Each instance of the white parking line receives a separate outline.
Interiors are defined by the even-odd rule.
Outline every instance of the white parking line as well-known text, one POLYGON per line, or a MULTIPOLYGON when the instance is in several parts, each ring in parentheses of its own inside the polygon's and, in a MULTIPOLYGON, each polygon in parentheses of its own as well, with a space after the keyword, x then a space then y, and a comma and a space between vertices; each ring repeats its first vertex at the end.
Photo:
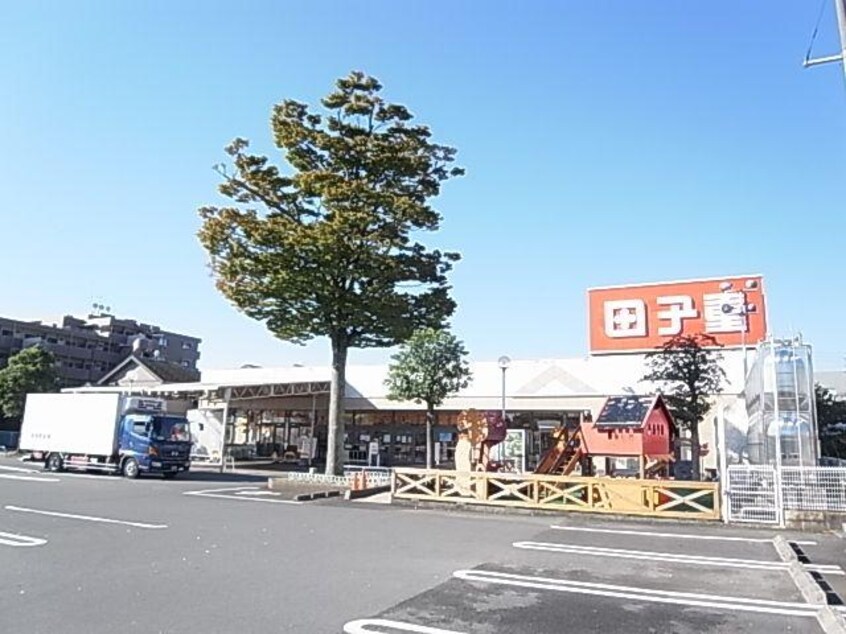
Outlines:
POLYGON ((460 570, 453 573, 454 577, 467 581, 598 596, 698 607, 743 611, 789 616, 816 617, 816 612, 821 606, 807 603, 785 602, 659 590, 549 578, 528 576, 480 570, 460 570))
POLYGON ((63 479, 75 478, 94 479, 106 482, 125 482, 129 480, 124 478, 114 477, 114 474, 108 473, 89 474, 83 473, 74 473, 62 472, 55 475, 63 479))
POLYGON ((124 525, 148 529, 163 529, 168 527, 164 524, 152 524, 122 520, 74 514, 52 511, 48 511, 10 505, 6 505, 4 508, 10 511, 35 514, 56 517, 103 523, 124 525))
POLYGON ((832 564, 814 564, 810 563, 808 564, 802 564, 806 570, 828 575, 846 576, 846 572, 840 566, 832 564))
MULTIPOLYGON (((790 562, 703 556, 670 553, 664 552, 632 550, 600 547, 525 541, 512 543, 514 547, 520 549, 570 554, 620 558, 697 565, 704 565, 762 570, 769 570, 788 571, 790 562)), ((814 569, 839 575, 843 571, 839 566, 829 565, 817 565, 814 569)))
MULTIPOLYGON (((740 542, 755 543, 772 543, 772 538, 751 538, 728 536, 721 536, 694 534, 643 531, 616 529, 589 528, 583 527, 575 527, 556 525, 551 525, 551 529, 563 531, 583 532, 609 534, 686 539, 740 542)), ((797 541, 789 540, 798 545, 817 545, 817 541, 797 541)))
POLYGON ((261 496, 266 494, 258 487, 252 486, 250 487, 231 487, 219 489, 192 491, 183 492, 183 495, 200 497, 242 501, 257 502, 292 505, 302 505, 303 502, 292 500, 269 499, 261 496))
POLYGON ((389 620, 381 619, 363 619, 352 621, 344 625, 344 634, 392 634, 392 632, 410 632, 418 634, 464 634, 459 632, 420 625, 389 620))
POLYGON ((212 493, 218 493, 238 491, 251 490, 258 490, 261 488, 257 486, 241 486, 237 487, 229 487, 212 489, 188 491, 183 493, 186 495, 200 495, 212 493))
POLYGON ((248 496, 255 496, 260 497, 264 496, 269 497, 277 497, 281 495, 279 492, 270 491, 266 490, 244 490, 242 491, 235 492, 235 495, 248 496))
POLYGON ((26 473, 37 473, 38 471, 37 469, 17 467, 10 466, 0 465, 0 470, 17 472, 26 473))
POLYGON ((46 544, 47 540, 45 539, 33 537, 12 533, 0 532, 0 544, 15 547, 27 547, 40 546, 46 544))
POLYGON ((5 474, 0 474, 0 479, 6 479, 22 481, 43 482, 57 482, 61 481, 57 478, 29 476, 25 475, 5 474))
MULTIPOLYGON (((49 472, 38 469, 31 469, 7 466, 0 466, 0 470, 11 471, 17 473, 30 474, 34 476, 45 476, 38 478, 41 481, 60 481, 53 478, 83 478, 102 479, 106 481, 119 481, 119 478, 109 478, 107 473, 97 474, 72 473, 64 472, 49 472)), ((25 476, 16 476, 0 473, 0 478, 13 479, 25 479, 25 476)))

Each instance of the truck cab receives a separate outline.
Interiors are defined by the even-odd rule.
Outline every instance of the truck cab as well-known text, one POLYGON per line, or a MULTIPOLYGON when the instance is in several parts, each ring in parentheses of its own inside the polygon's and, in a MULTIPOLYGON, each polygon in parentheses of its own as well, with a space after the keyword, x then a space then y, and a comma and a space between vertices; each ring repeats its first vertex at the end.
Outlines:
POLYGON ((118 449, 120 458, 121 472, 128 477, 136 477, 142 473, 162 474, 166 477, 173 477, 190 469, 191 438, 188 421, 185 417, 166 413, 162 401, 154 399, 133 398, 127 399, 119 429, 118 449))

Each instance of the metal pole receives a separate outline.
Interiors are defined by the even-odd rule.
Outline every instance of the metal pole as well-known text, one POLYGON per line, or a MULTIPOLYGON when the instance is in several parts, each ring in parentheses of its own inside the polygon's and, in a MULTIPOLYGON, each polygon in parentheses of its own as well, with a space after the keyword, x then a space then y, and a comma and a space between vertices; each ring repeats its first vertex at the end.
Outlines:
POLYGON ((834 0, 837 21, 840 40, 840 53, 835 55, 830 55, 813 59, 806 59, 804 62, 804 67, 808 67, 835 62, 841 62, 845 78, 846 76, 846 0, 834 0))
POLYGON ((813 362, 813 350, 809 344, 804 345, 808 345, 807 350, 805 370, 806 377, 806 381, 810 391, 809 397, 810 401, 809 405, 810 427, 809 433, 811 437, 814 462, 811 466, 818 466, 821 455, 821 450, 818 423, 818 416, 816 408, 816 403, 814 383, 813 362))
POLYGON ((221 442, 220 455, 221 464, 220 465, 220 473, 224 473, 225 469, 226 433, 227 435, 229 412, 229 406, 230 390, 227 388, 224 393, 224 402, 222 418, 221 442))
POLYGON ((846 0, 835 0, 838 26, 841 44, 841 53, 840 53, 843 71, 844 71, 844 78, 846 78, 846 0))
POLYGON ((507 368, 503 366, 502 371, 502 391, 501 414, 504 426, 506 423, 506 372, 507 368))
POLYGON ((314 454, 316 450, 315 428, 316 420, 316 394, 312 393, 311 425, 308 452, 309 450, 309 456, 308 463, 309 467, 313 467, 314 454))
POLYGON ((772 369, 772 383, 774 390, 773 398, 774 404, 774 419, 776 436, 775 441, 774 492, 777 518, 779 526, 784 526, 784 506, 782 484, 782 453, 781 430, 781 417, 779 408, 778 363, 775 352, 775 341, 770 341, 772 360, 773 358, 772 369))
POLYGON ((718 469, 721 503, 721 513, 724 523, 728 523, 729 519, 729 510, 727 506, 728 497, 727 462, 727 455, 725 421, 725 411, 729 406, 729 404, 725 404, 720 407, 718 417, 716 421, 718 460, 718 469))
POLYGON ((745 394, 745 385, 748 369, 746 343, 746 331, 748 327, 748 313, 744 305, 743 311, 744 321, 741 333, 741 343, 743 354, 743 378, 742 380, 743 384, 742 390, 745 394))
POLYGON ((290 444, 290 411, 286 410, 284 413, 285 417, 284 428, 284 439, 283 456, 287 449, 290 444))
POLYGON ((806 466, 803 453, 802 430, 802 416, 799 393, 799 379, 797 371, 797 364, 796 345, 794 341, 793 345, 792 366, 793 374, 794 400, 796 411, 796 419, 795 417, 797 443, 799 459, 799 466, 806 466))
POLYGON ((775 342, 771 342, 771 356, 773 360, 772 367, 773 400, 774 406, 773 412, 775 428, 775 464, 777 471, 780 471, 782 464, 781 427, 781 415, 779 407, 779 394, 777 361, 775 353, 775 342))

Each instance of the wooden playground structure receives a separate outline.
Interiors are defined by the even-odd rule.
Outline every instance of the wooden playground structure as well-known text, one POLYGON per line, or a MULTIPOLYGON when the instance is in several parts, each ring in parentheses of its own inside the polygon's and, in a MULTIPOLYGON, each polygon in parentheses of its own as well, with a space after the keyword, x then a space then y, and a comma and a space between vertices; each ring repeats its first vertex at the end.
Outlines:
POLYGON ((623 396, 609 398, 595 421, 587 414, 583 414, 577 427, 561 426, 553 432, 553 445, 542 456, 535 470, 535 474, 556 475, 571 475, 578 466, 582 476, 595 476, 595 462, 597 458, 605 458, 605 475, 614 476, 613 460, 619 458, 635 458, 638 463, 638 478, 643 479, 667 478, 673 457, 672 446, 674 435, 674 425, 672 416, 661 395, 647 397, 623 396))
MULTIPOLYGON (((637 476, 641 479, 667 478, 673 457, 672 447, 675 429, 672 415, 660 395, 652 396, 618 396, 607 399, 595 422, 588 413, 582 413, 577 425, 565 423, 552 432, 553 445, 543 453, 534 471, 537 475, 555 475, 568 476, 578 471, 579 476, 596 476, 596 459, 605 459, 605 475, 614 476, 614 461, 621 458, 636 459, 638 464, 637 476)), ((491 449, 506 437, 506 423, 500 412, 486 412, 468 410, 461 413, 458 420, 459 444, 456 449, 456 471, 498 471, 499 465, 490 461, 491 449)))
POLYGON ((710 520, 720 520, 720 497, 717 483, 676 481, 668 479, 668 468, 673 458, 674 425, 671 414, 660 396, 622 396, 609 398, 595 421, 583 414, 577 425, 563 425, 554 432, 552 445, 541 457, 533 474, 497 473, 497 464, 490 462, 490 449, 505 437, 505 422, 499 413, 463 412, 459 420, 459 445, 456 449, 456 470, 395 469, 392 476, 392 494, 399 499, 478 504, 519 508, 607 513, 710 520), (636 459, 639 466, 636 477, 614 477, 613 462, 619 458, 636 459), (606 460, 605 476, 596 478, 594 471, 596 459, 606 460))

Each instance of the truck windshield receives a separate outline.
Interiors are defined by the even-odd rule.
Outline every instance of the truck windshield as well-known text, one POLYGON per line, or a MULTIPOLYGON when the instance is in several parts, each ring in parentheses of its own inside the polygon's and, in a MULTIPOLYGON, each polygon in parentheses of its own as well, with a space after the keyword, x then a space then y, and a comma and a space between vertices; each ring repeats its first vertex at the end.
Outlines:
POLYGON ((190 435, 188 421, 182 418, 170 417, 153 417, 150 436, 153 440, 166 441, 190 441, 190 435))

